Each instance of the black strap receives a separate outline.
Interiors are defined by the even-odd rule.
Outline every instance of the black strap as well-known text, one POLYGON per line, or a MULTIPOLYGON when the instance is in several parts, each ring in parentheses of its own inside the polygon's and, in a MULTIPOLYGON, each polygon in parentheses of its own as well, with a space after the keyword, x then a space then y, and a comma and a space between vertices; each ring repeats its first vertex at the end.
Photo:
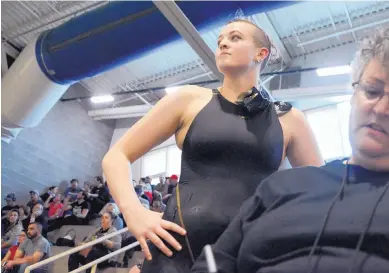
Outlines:
POLYGON ((73 229, 69 229, 71 230, 68 230, 64 237, 67 237, 65 236, 69 235, 69 234, 72 230, 74 232, 74 236, 73 240, 77 239, 76 238, 76 231, 73 229))

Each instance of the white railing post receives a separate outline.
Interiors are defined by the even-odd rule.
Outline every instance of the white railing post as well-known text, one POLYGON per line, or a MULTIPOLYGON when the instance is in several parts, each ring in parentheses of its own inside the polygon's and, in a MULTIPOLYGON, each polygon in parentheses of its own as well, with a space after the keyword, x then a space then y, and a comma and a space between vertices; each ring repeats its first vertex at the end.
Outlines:
POLYGON ((92 265, 91 273, 96 273, 97 268, 97 264, 96 263, 93 267, 92 265))

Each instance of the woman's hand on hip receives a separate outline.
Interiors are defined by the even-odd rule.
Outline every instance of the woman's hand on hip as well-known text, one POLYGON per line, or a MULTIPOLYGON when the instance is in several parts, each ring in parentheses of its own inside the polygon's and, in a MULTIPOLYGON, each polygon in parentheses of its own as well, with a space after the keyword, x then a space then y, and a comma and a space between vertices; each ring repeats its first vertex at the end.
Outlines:
POLYGON ((124 218, 130 219, 127 222, 128 228, 131 233, 138 240, 147 260, 151 260, 152 258, 149 248, 147 244, 147 238, 167 256, 172 256, 172 252, 165 244, 162 240, 163 240, 179 251, 183 248, 172 235, 167 231, 172 231, 184 236, 186 232, 183 228, 176 224, 172 222, 162 219, 162 213, 159 213, 148 210, 142 206, 137 212, 124 218))

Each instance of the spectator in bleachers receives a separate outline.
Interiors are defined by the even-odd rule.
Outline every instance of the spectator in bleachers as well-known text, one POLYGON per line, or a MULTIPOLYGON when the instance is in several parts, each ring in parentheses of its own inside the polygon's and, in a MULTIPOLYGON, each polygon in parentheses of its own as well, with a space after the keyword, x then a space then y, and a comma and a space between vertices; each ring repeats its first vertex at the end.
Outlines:
MULTIPOLYGON (((121 245, 121 235, 117 235, 113 237, 100 243, 95 245, 90 248, 85 249, 77 253, 75 253, 69 256, 68 265, 68 272, 72 271, 78 268, 80 264, 84 265, 88 263, 106 255, 113 251, 119 249, 121 245)), ((81 244, 87 243, 91 241, 95 240, 108 234, 118 230, 112 225, 113 223, 114 216, 111 212, 107 212, 102 215, 101 221, 101 226, 94 232, 89 235, 81 244)), ((109 266, 109 261, 106 261, 99 264, 97 268, 103 268, 109 266)), ((89 273, 90 269, 85 272, 89 273)))
POLYGON ((5 198, 6 204, 1 210, 1 216, 2 220, 8 218, 8 212, 15 209, 19 209, 19 205, 16 204, 16 197, 14 193, 9 193, 5 198))
POLYGON ((148 175, 145 179, 145 186, 147 189, 147 191, 152 192, 152 186, 151 184, 152 180, 148 175))
POLYGON ((56 194, 55 197, 50 196, 46 201, 45 204, 45 208, 49 211, 47 212, 48 220, 48 225, 49 227, 53 225, 57 219, 63 216, 63 210, 64 212, 63 204, 61 201, 61 194, 56 194))
POLYGON ((58 187, 56 186, 51 186, 46 193, 45 193, 41 196, 41 200, 44 202, 46 202, 46 201, 49 197, 53 198, 58 192, 58 187))
MULTIPOLYGON (((106 204, 99 214, 101 217, 105 212, 109 211, 113 211, 112 212, 120 217, 121 220, 114 221, 113 225, 118 229, 118 230, 124 228, 122 227, 126 227, 126 224, 124 220, 123 216, 120 211, 116 203, 112 202, 111 202, 107 204, 106 204), (112 208, 108 208, 110 209, 107 208, 111 206, 112 203, 112 208)), ((123 233, 122 235, 124 235, 123 233)))
POLYGON ((40 192, 36 190, 32 190, 31 192, 30 190, 30 196, 31 200, 27 203, 27 205, 30 209, 31 212, 33 208, 36 204, 41 204, 43 207, 44 203, 40 198, 39 193, 40 192))
POLYGON ((2 235, 4 234, 4 230, 6 230, 7 229, 9 224, 8 219, 8 214, 11 210, 15 209, 19 209, 19 206, 15 204, 16 200, 16 197, 14 193, 10 193, 6 196, 5 201, 6 199, 6 206, 2 207, 1 212, 1 224, 2 230, 1 228, 2 235))
POLYGON ((163 197, 163 201, 166 205, 172 195, 178 183, 178 176, 176 175, 171 175, 171 176, 167 181, 164 191, 162 193, 163 197))
POLYGON ((3 258, 6 254, 7 253, 9 248, 15 244, 17 243, 17 236, 21 233, 22 229, 22 225, 20 224, 19 217, 19 210, 15 209, 11 210, 8 214, 8 219, 9 223, 8 227, 5 231, 4 234, 5 234, 1 239, 1 257, 3 258))
POLYGON ((110 197, 108 189, 108 188, 101 177, 99 176, 95 178, 98 184, 94 187, 88 195, 91 205, 91 212, 92 214, 96 214, 100 212, 103 207, 110 201, 110 197))
POLYGON ((83 186, 83 190, 87 193, 90 193, 91 191, 91 183, 89 181, 85 181, 83 186))
POLYGON ((157 191, 153 191, 153 202, 151 207, 151 211, 152 210, 156 212, 160 212, 161 213, 165 211, 166 206, 163 202, 162 198, 162 194, 161 193, 157 191))
POLYGON ((143 196, 143 187, 142 185, 138 185, 135 187, 135 191, 138 197, 140 202, 144 207, 148 209, 150 208, 150 204, 149 200, 141 196, 143 196))
POLYGON ((20 234, 17 237, 17 244, 14 245, 10 247, 7 253, 3 259, 2 259, 1 263, 3 264, 14 259, 16 252, 19 246, 25 241, 26 237, 26 233, 23 229, 20 234))
POLYGON ((159 192, 162 193, 164 191, 165 185, 167 178, 166 178, 162 176, 160 176, 159 179, 159 183, 155 186, 154 190, 159 192))
POLYGON ((47 233, 48 225, 48 220, 47 213, 44 209, 43 205, 40 204, 40 203, 36 203, 32 209, 30 216, 23 221, 22 220, 23 225, 23 229, 27 230, 29 225, 32 223, 38 223, 42 226, 42 230, 41 232, 44 237, 46 237, 47 233))
POLYGON ((53 225, 53 226, 50 227, 49 231, 50 231, 54 229, 58 229, 64 225, 88 225, 89 223, 90 204, 86 201, 87 194, 83 191, 82 191, 77 194, 77 200, 68 205, 69 206, 65 209, 72 212, 70 216, 66 216, 66 215, 62 218, 58 218, 53 225))
POLYGON ((120 212, 118 206, 114 203, 109 203, 108 205, 107 203, 106 211, 112 213, 114 217, 113 222, 113 226, 118 230, 122 229, 123 227, 123 220, 120 216, 120 212))
POLYGON ((75 201, 77 198, 77 194, 82 190, 79 186, 79 181, 76 179, 72 179, 70 182, 71 186, 66 189, 64 194, 65 198, 66 198, 71 202, 75 201))
MULTIPOLYGON (((26 267, 33 264, 37 263, 51 256, 51 251, 50 244, 42 235, 42 227, 40 223, 31 223, 28 227, 27 235, 27 239, 21 244, 17 250, 13 261, 8 261, 5 267, 8 270, 7 273, 24 273, 26 267)), ((48 273, 48 264, 37 269, 31 271, 31 273, 48 273)))
POLYGON ((30 208, 25 205, 21 205, 19 208, 19 220, 22 225, 23 229, 26 230, 25 227, 28 227, 29 221, 30 212, 30 208))
POLYGON ((151 183, 151 178, 147 176, 142 184, 143 188, 144 194, 145 195, 147 196, 151 206, 152 203, 153 201, 153 189, 151 183))

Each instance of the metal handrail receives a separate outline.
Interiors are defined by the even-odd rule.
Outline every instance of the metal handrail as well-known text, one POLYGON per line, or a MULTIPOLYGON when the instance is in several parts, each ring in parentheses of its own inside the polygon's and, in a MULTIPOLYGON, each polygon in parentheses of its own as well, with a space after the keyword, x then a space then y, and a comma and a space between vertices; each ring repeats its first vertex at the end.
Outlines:
MULTIPOLYGON (((108 234, 102 237, 74 248, 73 248, 61 253, 34 264, 30 265, 25 269, 24 273, 29 273, 33 270, 42 266, 50 263, 55 261, 59 259, 70 255, 86 248, 90 247, 94 245, 102 242, 117 235, 119 235, 129 230, 126 228, 108 234)), ((139 241, 134 243, 130 245, 115 251, 88 264, 81 267, 74 271, 72 271, 73 273, 81 271, 81 268, 85 269, 85 266, 92 264, 91 266, 87 267, 88 268, 102 261, 104 261, 124 251, 139 245, 139 241)))
POLYGON ((134 243, 108 254, 104 256, 89 263, 78 268, 77 269, 70 272, 68 273, 78 273, 82 271, 92 267, 106 260, 110 259, 110 258, 127 250, 135 247, 139 245, 139 242, 134 242, 134 243))

